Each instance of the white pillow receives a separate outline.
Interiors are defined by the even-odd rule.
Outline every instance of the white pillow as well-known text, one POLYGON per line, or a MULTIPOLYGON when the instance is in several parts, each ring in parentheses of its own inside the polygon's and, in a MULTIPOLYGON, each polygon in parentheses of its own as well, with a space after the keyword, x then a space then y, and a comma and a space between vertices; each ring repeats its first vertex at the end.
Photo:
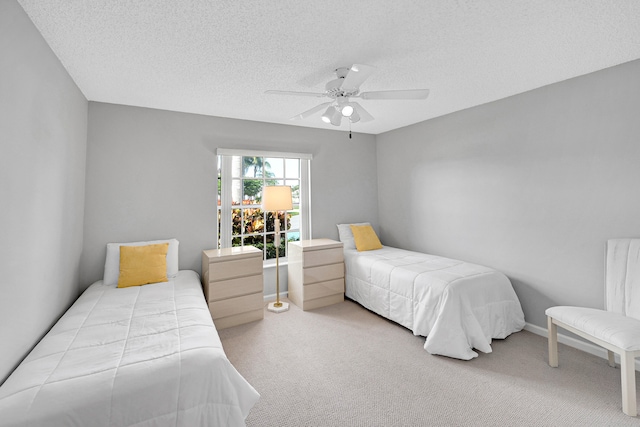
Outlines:
POLYGON ((339 235, 339 239, 343 244, 343 249, 356 249, 354 238, 352 231, 350 227, 352 225, 371 225, 367 222, 362 223, 344 224, 337 224, 339 235))
POLYGON ((119 277, 120 267, 120 246, 143 246, 153 244, 169 243, 167 254, 167 278, 175 278, 178 273, 178 251, 179 241, 175 239, 166 240, 146 241, 126 243, 107 243, 107 249, 103 281, 105 285, 117 285, 119 277))

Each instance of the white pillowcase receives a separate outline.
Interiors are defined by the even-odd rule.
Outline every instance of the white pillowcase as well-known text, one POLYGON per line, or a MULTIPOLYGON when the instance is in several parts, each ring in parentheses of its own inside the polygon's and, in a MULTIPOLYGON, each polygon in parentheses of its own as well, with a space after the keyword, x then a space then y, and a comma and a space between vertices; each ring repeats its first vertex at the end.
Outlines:
POLYGON ((350 227, 352 225, 356 225, 360 226, 365 225, 370 225, 369 221, 364 223, 342 224, 337 224, 339 235, 339 239, 343 244, 343 249, 356 249, 354 238, 352 231, 350 227))
POLYGON ((119 277, 120 267, 120 246, 143 246, 155 244, 169 243, 167 254, 167 278, 175 278, 178 273, 178 251, 179 241, 175 239, 166 240, 146 241, 126 243, 107 243, 107 249, 103 281, 105 285, 117 285, 119 277))

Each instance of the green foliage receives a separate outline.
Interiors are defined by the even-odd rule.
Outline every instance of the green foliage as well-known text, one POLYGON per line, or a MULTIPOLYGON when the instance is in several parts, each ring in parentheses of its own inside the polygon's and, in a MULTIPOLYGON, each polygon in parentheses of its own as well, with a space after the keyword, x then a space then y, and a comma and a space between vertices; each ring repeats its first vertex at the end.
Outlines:
MULTIPOLYGON (((251 170, 254 177, 262 177, 269 178, 274 176, 274 173, 269 170, 271 166, 269 162, 265 162, 263 157, 242 157, 243 177, 248 177, 251 170)), ((262 189, 262 180, 243 179, 243 194, 252 198, 261 193, 262 189)), ((278 181, 274 180, 265 180, 266 185, 276 185, 278 181)))
MULTIPOLYGON (((266 212, 266 221, 265 214, 260 208, 249 208, 241 209, 237 209, 233 209, 232 216, 233 228, 232 226, 233 239, 232 246, 250 245, 266 252, 266 259, 271 259, 276 257, 276 250, 274 242, 275 231, 274 212, 266 212), (257 235, 253 233, 266 233, 266 250, 262 234, 257 235), (243 241, 239 236, 244 236, 243 241)), ((290 221, 293 213, 289 212, 278 212, 278 218, 281 224, 287 224, 286 229, 290 229, 291 226, 290 221)), ((282 257, 286 256, 286 244, 283 233, 285 231, 284 226, 281 230, 281 236, 279 248, 279 256, 282 257)))
MULTIPOLYGON (((248 157, 242 156, 242 173, 243 199, 241 203, 234 205, 232 212, 232 246, 242 246, 251 245, 266 252, 265 260, 275 258, 276 247, 274 243, 275 227, 273 212, 264 212, 259 208, 248 206, 255 206, 261 203, 259 195, 263 192, 263 185, 278 185, 282 182, 272 178, 276 175, 270 170, 271 166, 263 157, 248 157)), ((290 218, 300 214, 297 212, 278 212, 278 218, 282 227, 279 250, 280 257, 286 256, 286 249, 285 232, 291 228, 290 218)), ((294 196, 299 197, 299 184, 291 187, 294 196)), ((218 195, 221 195, 221 180, 218 176, 218 195)), ((218 223, 220 224, 220 211, 218 211, 218 223)), ((297 240, 290 237, 290 241, 297 240)))
MULTIPOLYGON (((266 259, 272 259, 276 258, 276 249, 274 243, 267 243, 266 252, 266 259)), ((279 249, 279 257, 281 258, 286 256, 286 242, 281 238, 279 249)), ((250 243, 250 245, 264 251, 264 245, 261 240, 260 242, 250 243)), ((249 244, 245 239, 245 245, 249 244)))

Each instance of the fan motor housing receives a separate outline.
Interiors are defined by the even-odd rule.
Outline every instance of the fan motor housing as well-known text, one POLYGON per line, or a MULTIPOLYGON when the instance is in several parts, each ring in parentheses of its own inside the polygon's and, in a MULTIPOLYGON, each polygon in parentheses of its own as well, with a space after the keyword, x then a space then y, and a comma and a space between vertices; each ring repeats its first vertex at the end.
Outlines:
POLYGON ((332 80, 327 83, 325 87, 326 95, 331 98, 345 97, 354 96, 358 94, 359 90, 346 91, 341 88, 341 86, 344 80, 344 77, 339 77, 339 78, 332 80))

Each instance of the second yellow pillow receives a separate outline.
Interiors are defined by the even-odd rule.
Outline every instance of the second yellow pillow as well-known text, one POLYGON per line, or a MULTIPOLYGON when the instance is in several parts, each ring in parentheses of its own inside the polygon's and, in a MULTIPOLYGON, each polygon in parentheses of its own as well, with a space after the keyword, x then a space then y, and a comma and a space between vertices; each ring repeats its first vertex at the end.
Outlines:
POLYGON ((167 281, 167 270, 166 257, 169 245, 168 243, 143 246, 120 246, 120 272, 117 287, 122 288, 127 287, 167 281))
POLYGON ((350 225, 354 238, 356 249, 359 251, 366 251, 370 250, 381 249, 382 245, 373 228, 369 225, 364 225, 360 226, 356 225, 350 225))

